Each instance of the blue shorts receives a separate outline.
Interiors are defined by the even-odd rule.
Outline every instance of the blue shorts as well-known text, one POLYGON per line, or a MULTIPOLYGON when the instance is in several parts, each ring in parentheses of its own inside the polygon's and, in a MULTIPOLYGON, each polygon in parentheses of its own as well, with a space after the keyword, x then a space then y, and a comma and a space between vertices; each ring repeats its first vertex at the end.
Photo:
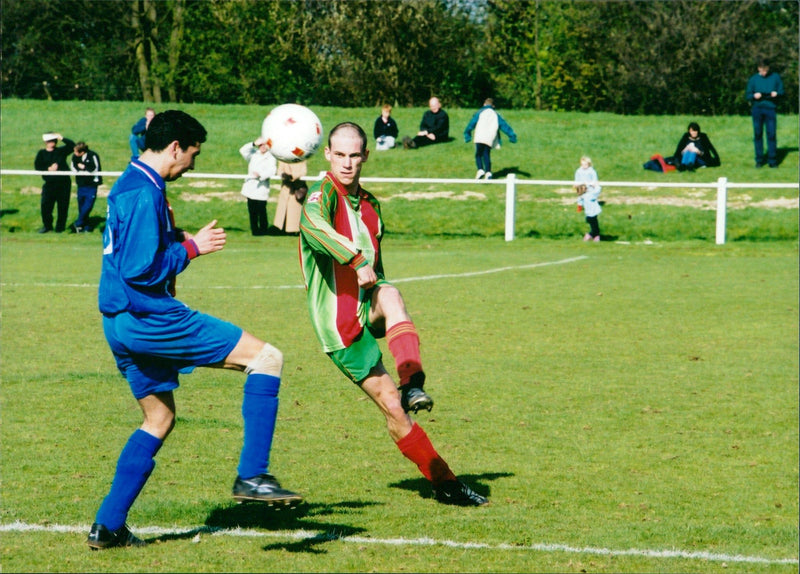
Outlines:
POLYGON ((104 332, 120 371, 129 383, 134 397, 138 400, 151 394, 173 390, 179 386, 178 373, 189 373, 197 366, 206 366, 221 363, 237 345, 243 333, 241 327, 185 307, 169 311, 163 314, 146 314, 124 313, 103 317, 104 332))

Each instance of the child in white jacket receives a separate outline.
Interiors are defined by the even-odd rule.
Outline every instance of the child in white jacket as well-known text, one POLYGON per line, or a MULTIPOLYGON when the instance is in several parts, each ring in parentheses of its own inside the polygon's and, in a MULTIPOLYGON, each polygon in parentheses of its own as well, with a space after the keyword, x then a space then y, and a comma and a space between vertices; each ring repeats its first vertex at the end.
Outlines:
POLYGON ((587 155, 580 158, 580 167, 576 170, 574 179, 575 183, 573 187, 579 196, 578 201, 578 211, 585 211, 586 221, 590 227, 590 231, 584 235, 584 241, 600 241, 600 233, 598 217, 602 210, 598 200, 600 194, 602 189, 598 182, 598 174, 592 166, 592 160, 587 155))

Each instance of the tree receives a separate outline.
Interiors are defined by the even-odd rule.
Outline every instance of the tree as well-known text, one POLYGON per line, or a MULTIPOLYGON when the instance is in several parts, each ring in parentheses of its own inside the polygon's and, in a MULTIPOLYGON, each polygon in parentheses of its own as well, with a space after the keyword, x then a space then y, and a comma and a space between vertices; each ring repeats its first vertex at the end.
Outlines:
POLYGON ((59 2, 33 2, 29 0, 1 0, 0 34, 2 38, 2 96, 66 99, 80 98, 97 99, 129 98, 135 95, 116 82, 117 78, 125 77, 131 61, 126 45, 125 28, 120 26, 127 8, 122 2, 104 3, 100 11, 96 2, 89 0, 63 0, 59 2))
POLYGON ((771 56, 773 69, 783 75, 786 92, 783 111, 798 112, 798 2, 794 0, 747 0, 735 2, 709 2, 702 0, 572 0, 177 0, 2 0, 2 85, 3 97, 129 99, 256 104, 295 102, 311 105, 362 106, 387 102, 402 105, 422 105, 435 94, 449 106, 475 106, 491 95, 501 107, 594 111, 633 114, 673 113, 710 114, 747 113, 743 89, 758 54, 771 56))
POLYGON ((610 111, 617 113, 676 113, 713 114, 745 112, 744 86, 758 54, 771 55, 774 69, 782 73, 787 88, 786 109, 797 112, 798 34, 798 2, 787 1, 706 2, 694 0, 602 2, 570 2, 531 0, 487 0, 488 17, 486 59, 500 98, 508 99, 512 106, 559 110, 610 111))

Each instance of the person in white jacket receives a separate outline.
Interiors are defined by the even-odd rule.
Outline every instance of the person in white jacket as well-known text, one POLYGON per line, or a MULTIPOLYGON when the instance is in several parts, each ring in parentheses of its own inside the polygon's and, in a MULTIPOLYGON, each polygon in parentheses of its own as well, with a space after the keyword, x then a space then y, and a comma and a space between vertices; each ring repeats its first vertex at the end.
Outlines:
POLYGON ((476 179, 492 179, 491 164, 491 148, 500 149, 500 131, 507 135, 511 143, 516 143, 517 137, 510 125, 495 110, 492 98, 486 98, 483 107, 474 114, 465 129, 464 134, 465 142, 469 143, 473 138, 472 133, 474 129, 475 153, 475 159, 477 168, 476 179))
POLYGON ((580 167, 576 170, 574 179, 575 183, 573 187, 579 196, 577 201, 578 205, 578 211, 584 211, 586 220, 590 227, 590 231, 584 235, 584 241, 593 241, 598 242, 601 240, 598 217, 602 210, 598 200, 600 194, 602 189, 598 182, 599 179, 596 171, 593 167, 591 158, 587 156, 583 156, 580 160, 580 167))
POLYGON ((270 178, 276 174, 277 168, 277 160, 269 151, 269 146, 264 138, 260 137, 254 141, 248 142, 241 147, 239 152, 248 163, 248 173, 240 193, 247 198, 251 232, 254 236, 268 235, 267 204, 270 192, 270 178))

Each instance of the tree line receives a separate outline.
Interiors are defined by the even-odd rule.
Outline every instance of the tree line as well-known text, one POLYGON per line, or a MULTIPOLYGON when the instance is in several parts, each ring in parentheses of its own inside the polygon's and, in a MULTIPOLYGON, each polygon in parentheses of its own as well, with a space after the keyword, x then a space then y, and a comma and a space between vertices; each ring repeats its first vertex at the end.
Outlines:
POLYGON ((703 0, 607 1, 525 0, 114 0, 2 0, 2 97, 269 105, 287 102, 348 107, 389 103, 401 106, 422 106, 434 94, 450 107, 474 107, 491 95, 500 107, 630 114, 673 114, 714 115, 747 113, 743 90, 759 56, 767 56, 786 84, 783 111, 798 112, 798 1, 790 0, 707 1, 703 0))

